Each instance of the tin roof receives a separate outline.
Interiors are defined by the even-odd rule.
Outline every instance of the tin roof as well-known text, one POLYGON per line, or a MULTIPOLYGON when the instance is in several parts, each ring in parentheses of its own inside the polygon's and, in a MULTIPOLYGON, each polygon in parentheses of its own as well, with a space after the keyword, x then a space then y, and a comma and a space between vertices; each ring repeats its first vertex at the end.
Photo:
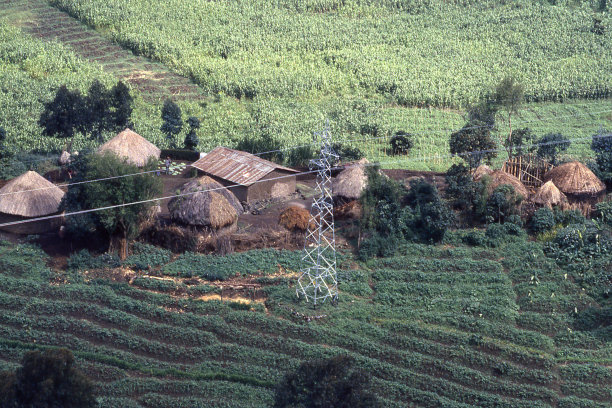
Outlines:
POLYGON ((217 147, 200 159, 191 165, 204 172, 240 185, 248 186, 259 180, 274 170, 278 169, 294 173, 299 173, 296 170, 282 166, 267 160, 258 157, 252 154, 223 147, 217 147))

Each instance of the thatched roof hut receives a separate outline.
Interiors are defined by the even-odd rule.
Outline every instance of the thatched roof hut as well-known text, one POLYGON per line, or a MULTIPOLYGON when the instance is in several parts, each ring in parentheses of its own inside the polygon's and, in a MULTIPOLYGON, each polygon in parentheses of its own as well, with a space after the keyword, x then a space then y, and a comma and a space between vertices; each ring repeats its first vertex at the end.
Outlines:
POLYGON ((109 151, 122 158, 126 158, 129 163, 142 167, 145 166, 151 157, 159 159, 161 150, 141 136, 127 128, 116 136, 98 148, 97 152, 101 153, 105 151, 109 151))
POLYGON ((582 196, 596 196, 605 193, 606 188, 604 183, 587 167, 583 164, 577 161, 563 164, 552 169, 546 173, 543 180, 544 182, 551 181, 557 186, 559 190, 567 195, 582 196))
MULTIPOLYGON (((4 223, 57 214, 59 210, 59 205, 65 193, 59 188, 34 171, 29 171, 10 181, 0 189, 0 223, 4 223)), ((45 232, 55 228, 61 224, 61 218, 31 222, 4 227, 3 229, 17 233, 29 234, 45 232)))
POLYGON ((236 197, 219 183, 209 177, 205 176, 198 179, 185 183, 180 189, 179 194, 189 194, 177 197, 171 199, 168 204, 168 208, 172 219, 188 225, 209 227, 217 230, 235 224, 240 213, 242 213, 242 206, 236 197))
POLYGON ((521 183, 519 179, 515 177, 500 170, 494 170, 487 176, 491 178, 491 182, 488 187, 489 194, 493 192, 498 186, 505 185, 511 185, 514 189, 517 194, 522 196, 525 200, 529 195, 529 193, 525 186, 521 183))
POLYGON ((553 182, 549 180, 540 187, 536 192, 534 196, 532 201, 537 204, 539 204, 551 208, 556 205, 556 206, 565 205, 568 201, 566 196, 557 188, 553 182))
POLYGON ((490 175, 493 171, 489 166, 485 165, 479 165, 474 171, 473 175, 473 179, 476 181, 480 180, 484 175, 490 175))
POLYGON ((333 195, 339 197, 351 200, 359 199, 362 193, 367 186, 368 181, 368 177, 366 173, 365 165, 370 162, 365 158, 353 163, 347 164, 345 169, 340 172, 333 181, 332 186, 333 195))

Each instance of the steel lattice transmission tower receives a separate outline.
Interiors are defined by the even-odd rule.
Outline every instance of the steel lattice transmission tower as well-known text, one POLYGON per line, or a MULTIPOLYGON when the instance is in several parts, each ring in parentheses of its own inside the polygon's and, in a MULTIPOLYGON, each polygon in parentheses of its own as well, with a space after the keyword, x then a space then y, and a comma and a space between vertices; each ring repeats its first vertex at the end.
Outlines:
POLYGON ((310 170, 317 170, 316 184, 317 194, 311 207, 309 225, 315 227, 307 229, 304 247, 304 252, 297 289, 297 296, 303 296, 308 301, 312 300, 314 306, 325 301, 330 297, 332 302, 336 302, 338 295, 336 269, 335 234, 334 228, 331 171, 331 167, 338 161, 338 156, 333 150, 331 144, 331 136, 328 123, 322 132, 315 132, 314 137, 320 136, 321 146, 319 158, 310 161, 310 170))

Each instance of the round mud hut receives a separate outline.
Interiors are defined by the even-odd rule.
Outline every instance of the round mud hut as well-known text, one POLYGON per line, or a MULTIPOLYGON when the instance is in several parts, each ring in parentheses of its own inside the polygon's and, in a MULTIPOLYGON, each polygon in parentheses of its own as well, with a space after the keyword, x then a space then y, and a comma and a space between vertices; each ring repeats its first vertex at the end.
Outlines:
POLYGON ((545 182, 552 181, 557 188, 566 195, 570 204, 587 203, 594 203, 604 196, 606 191, 605 184, 589 169, 584 164, 574 161, 555 167, 545 174, 543 181, 545 182))
POLYGON ((332 183, 332 190, 334 197, 338 198, 346 202, 359 199, 362 193, 367 186, 368 178, 366 171, 366 164, 369 163, 367 159, 362 159, 353 163, 347 164, 345 169, 340 172, 335 178, 332 183))
MULTIPOLYGON (((0 224, 21 221, 25 221, 35 218, 55 215, 59 215, 59 205, 65 193, 59 188, 34 171, 29 171, 10 181, 0 189, 0 224)), ((0 227, 3 230, 18 234, 37 234, 57 230, 62 223, 62 217, 27 222, 0 227)))
POLYGON ((550 180, 540 186, 533 197, 532 201, 536 204, 552 209, 553 206, 560 206, 562 209, 568 202, 567 197, 559 190, 551 180, 550 180))
POLYGON ((527 189, 521 182, 517 177, 511 175, 500 170, 495 170, 488 174, 491 181, 487 189, 488 193, 490 194, 498 187, 502 185, 511 185, 514 189, 515 193, 522 196, 524 199, 528 199, 529 193, 527 189))
POLYGON ((179 196, 171 199, 168 204, 168 208, 172 219, 173 220, 186 225, 209 228, 217 231, 234 228, 236 224, 239 214, 242 213, 243 207, 233 193, 229 191, 220 184, 208 176, 205 176, 198 179, 187 182, 179 190, 179 196))
POLYGON ((109 151, 120 157, 126 159, 128 163, 133 164, 139 167, 144 167, 151 158, 160 159, 161 150, 141 136, 128 128, 126 129, 107 142, 100 146, 96 152, 101 153, 109 151))

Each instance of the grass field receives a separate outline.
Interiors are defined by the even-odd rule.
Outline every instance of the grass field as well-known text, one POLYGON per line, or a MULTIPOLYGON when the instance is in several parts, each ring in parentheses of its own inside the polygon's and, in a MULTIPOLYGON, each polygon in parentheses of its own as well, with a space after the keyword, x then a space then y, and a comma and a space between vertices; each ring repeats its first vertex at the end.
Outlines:
MULTIPOLYGON (((541 245, 523 239, 494 250, 453 244, 444 246, 408 245, 399 256, 356 265, 349 255, 342 255, 340 276, 340 303, 336 308, 327 305, 316 311, 295 300, 294 279, 289 274, 299 256, 287 251, 284 255, 255 251, 226 258, 198 255, 199 259, 167 259, 162 251, 144 252, 150 265, 175 277, 173 264, 191 262, 193 275, 205 276, 216 270, 224 280, 232 276, 237 261, 243 263, 242 273, 265 285, 266 303, 242 303, 198 300, 199 294, 219 290, 203 284, 195 296, 176 295, 180 282, 139 278, 131 285, 87 278, 83 272, 57 273, 45 267, 46 256, 33 246, 2 243, 0 264, 5 272, 0 279, 0 367, 14 368, 25 351, 65 345, 76 354, 78 365, 95 380, 102 407, 263 407, 271 405, 275 383, 303 360, 347 353, 372 374, 376 389, 387 407, 574 407, 607 408, 612 400, 612 342, 599 332, 578 332, 571 327, 575 312, 598 304, 577 284, 579 268, 562 268, 543 254, 541 245), (287 269, 279 275, 272 260, 287 269), (324 316, 307 322, 305 316, 324 316)), ((86 263, 69 262, 73 269, 86 268, 86 263)))

